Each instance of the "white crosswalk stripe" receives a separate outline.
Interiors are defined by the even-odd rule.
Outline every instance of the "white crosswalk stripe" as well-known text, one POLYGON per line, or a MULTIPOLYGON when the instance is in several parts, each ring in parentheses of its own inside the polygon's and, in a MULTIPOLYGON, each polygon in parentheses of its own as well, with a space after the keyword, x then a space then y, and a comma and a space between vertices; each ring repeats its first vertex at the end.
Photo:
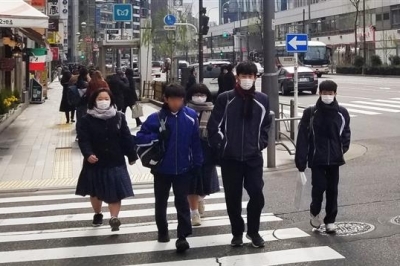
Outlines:
MULTIPOLYGON (((344 106, 349 112, 350 117, 354 118, 359 115, 363 115, 372 116, 381 115, 385 113, 400 113, 400 98, 392 98, 388 99, 360 100, 348 102, 340 102, 340 105, 344 106)), ((289 106, 284 106, 283 110, 280 110, 281 116, 286 117, 290 117, 290 113, 289 106)), ((300 118, 303 114, 302 109, 299 109, 298 115, 300 118)))
MULTIPOLYGON (((175 250, 175 242, 161 243, 156 242, 157 227, 154 221, 154 198, 149 189, 135 189, 136 198, 123 201, 124 210, 120 216, 123 223, 119 232, 112 232, 108 226, 90 227, 93 215, 88 199, 69 194, 63 194, 33 193, 27 196, 10 197, 0 195, 0 265, 7 265, 13 263, 18 265, 61 265, 65 262, 73 260, 75 265, 132 265, 155 266, 240 265, 244 266, 271 265, 281 265, 307 262, 344 259, 344 257, 333 249, 327 246, 307 246, 305 240, 311 238, 310 234, 296 227, 272 230, 282 219, 271 213, 263 213, 261 217, 261 234, 268 245, 281 241, 301 241, 301 248, 297 248, 273 251, 259 249, 257 253, 249 254, 244 246, 243 251, 227 257, 226 249, 231 240, 229 216, 227 216, 223 192, 216 193, 207 198, 206 211, 206 217, 202 219, 202 226, 194 228, 194 235, 188 239, 191 247, 191 253, 195 254, 197 249, 208 249, 206 253, 202 253, 201 257, 188 257, 172 256, 171 251, 175 250), (265 230, 268 223, 269 230, 265 230), (100 260, 104 264, 97 264, 100 260)), ((174 218, 176 212, 175 208, 169 207, 168 212, 170 219, 169 226, 172 237, 178 222, 174 218)), ((243 200, 243 208, 248 203, 243 200)))

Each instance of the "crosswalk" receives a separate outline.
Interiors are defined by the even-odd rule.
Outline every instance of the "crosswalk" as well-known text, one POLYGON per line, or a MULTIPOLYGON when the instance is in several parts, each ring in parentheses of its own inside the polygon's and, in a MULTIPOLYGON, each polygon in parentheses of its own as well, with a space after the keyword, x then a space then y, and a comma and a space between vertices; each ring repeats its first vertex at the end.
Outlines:
MULTIPOLYGON (((361 115, 373 116, 385 114, 395 114, 400 113, 400 98, 392 98, 388 99, 381 99, 359 100, 347 102, 340 102, 340 105, 344 106, 349 111, 350 117, 354 118, 361 115)), ((290 111, 288 106, 284 106, 286 107, 281 111, 281 116, 286 117, 290 117, 290 111)), ((299 109, 298 115, 302 117, 302 109, 299 109)))
MULTIPOLYGON (((91 227, 92 213, 88 199, 75 196, 72 191, 37 192, 28 195, 8 196, 0 196, 0 265, 132 265, 153 266, 239 265, 243 266, 276 265, 333 260, 344 260, 343 256, 328 246, 307 245, 306 240, 311 238, 310 234, 296 227, 273 230, 283 220, 272 213, 263 213, 261 219, 261 234, 267 243, 265 249, 254 250, 248 245, 241 249, 237 249, 231 254, 226 252, 231 239, 229 218, 227 217, 223 191, 207 197, 206 215, 201 226, 194 228, 194 234, 188 240, 192 249, 183 257, 175 253, 175 242, 157 243, 157 228, 154 221, 154 200, 152 188, 135 189, 136 198, 124 200, 120 217, 123 224, 119 232, 112 232, 107 224, 96 228, 91 227), (285 242, 284 247, 293 242, 295 248, 279 250, 268 248, 279 242, 285 242)), ((169 226, 173 237, 177 223, 172 195, 169 201, 168 214, 170 219, 169 226)), ((244 207, 248 201, 243 201, 244 207)))

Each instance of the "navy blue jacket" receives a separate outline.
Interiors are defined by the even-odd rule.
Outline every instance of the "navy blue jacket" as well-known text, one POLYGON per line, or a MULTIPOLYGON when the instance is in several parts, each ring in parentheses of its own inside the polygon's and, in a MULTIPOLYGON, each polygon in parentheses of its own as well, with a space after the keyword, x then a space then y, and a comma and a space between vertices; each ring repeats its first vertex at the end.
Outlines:
POLYGON ((159 139, 160 126, 159 115, 162 119, 166 118, 166 126, 168 134, 168 138, 165 144, 166 151, 162 161, 154 171, 161 174, 174 175, 179 175, 188 172, 195 167, 201 167, 203 163, 203 156, 199 133, 199 126, 196 112, 188 107, 184 107, 175 115, 170 112, 168 108, 163 107, 160 111, 149 116, 142 126, 140 131, 136 134, 136 142, 137 146, 149 146, 159 139))
POLYGON ((239 161, 244 161, 262 156, 262 150, 268 146, 268 135, 271 122, 269 118, 269 100, 267 95, 256 91, 252 103, 252 113, 251 117, 244 117, 243 112, 245 101, 234 89, 223 93, 218 96, 217 100, 207 126, 210 145, 220 151, 222 159, 231 159, 239 161))
POLYGON ((304 171, 308 165, 311 169, 314 166, 341 165, 345 164, 344 155, 349 149, 351 136, 350 125, 350 117, 348 111, 343 107, 338 104, 336 100, 331 105, 327 106, 318 99, 317 106, 306 108, 300 121, 296 147, 296 151, 295 160, 296 166, 300 171, 304 171), (323 111, 330 108, 330 112, 323 111))

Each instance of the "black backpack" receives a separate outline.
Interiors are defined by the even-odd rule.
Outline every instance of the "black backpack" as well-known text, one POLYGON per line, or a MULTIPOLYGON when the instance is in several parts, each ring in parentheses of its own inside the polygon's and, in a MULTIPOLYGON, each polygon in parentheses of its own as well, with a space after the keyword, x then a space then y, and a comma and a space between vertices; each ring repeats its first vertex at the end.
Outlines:
POLYGON ((79 105, 81 101, 81 97, 77 87, 76 85, 72 85, 68 87, 67 96, 68 102, 71 106, 75 106, 75 107, 79 105))
POLYGON ((151 146, 143 146, 137 147, 137 153, 138 155, 141 160, 143 166, 149 168, 153 169, 155 168, 161 163, 165 153, 165 142, 167 141, 166 132, 167 132, 166 125, 166 118, 162 119, 161 116, 160 112, 158 112, 158 116, 160 124, 160 132, 158 140, 154 142, 151 146))

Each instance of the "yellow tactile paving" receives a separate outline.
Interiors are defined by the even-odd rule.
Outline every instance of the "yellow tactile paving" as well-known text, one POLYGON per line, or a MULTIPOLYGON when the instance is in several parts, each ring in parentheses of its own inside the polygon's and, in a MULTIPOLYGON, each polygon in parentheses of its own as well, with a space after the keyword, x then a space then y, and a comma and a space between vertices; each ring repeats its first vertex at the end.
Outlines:
POLYGON ((57 148, 55 151, 55 156, 52 175, 52 179, 70 179, 74 176, 72 176, 71 152, 71 148, 57 148))

